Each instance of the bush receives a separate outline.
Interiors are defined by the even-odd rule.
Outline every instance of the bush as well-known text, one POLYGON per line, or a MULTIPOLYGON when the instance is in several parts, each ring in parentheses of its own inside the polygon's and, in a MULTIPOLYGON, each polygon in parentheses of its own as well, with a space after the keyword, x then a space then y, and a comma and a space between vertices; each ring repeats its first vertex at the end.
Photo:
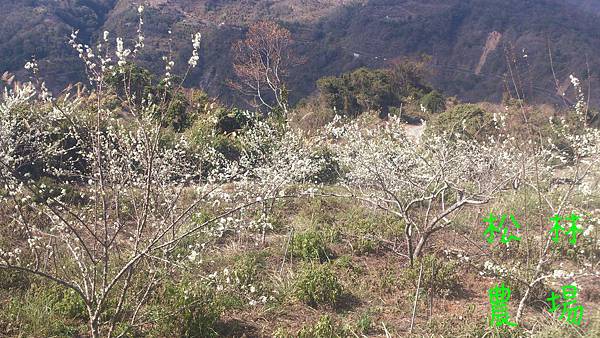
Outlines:
POLYGON ((14 289, 27 290, 30 286, 30 277, 26 273, 22 272, 4 269, 0 269, 0 290, 9 290, 14 289))
POLYGON ((274 332, 273 336, 276 338, 293 338, 291 337, 300 338, 335 338, 348 337, 352 336, 350 332, 346 328, 341 326, 337 323, 328 315, 322 315, 317 322, 312 324, 303 326, 296 334, 290 334, 287 330, 280 328, 274 332))
POLYGON ((43 177, 38 180, 33 188, 35 191, 35 195, 33 198, 36 203, 52 203, 54 199, 71 204, 80 205, 85 202, 79 193, 73 185, 59 183, 57 180, 47 177, 43 177))
POLYGON ((335 157, 335 154, 330 150, 326 148, 323 148, 318 150, 313 154, 311 159, 316 162, 322 163, 312 179, 315 184, 335 184, 340 176, 340 171, 341 169, 339 164, 335 157))
POLYGON ((444 96, 437 91, 433 90, 421 98, 420 103, 427 111, 428 113, 437 114, 442 112, 446 109, 444 96))
POLYGON ((388 107, 398 107, 407 101, 421 98, 425 93, 429 93, 431 89, 422 78, 424 74, 422 65, 408 60, 403 60, 402 62, 398 62, 389 69, 376 69, 360 68, 352 72, 344 74, 338 77, 325 77, 318 80, 317 85, 320 95, 320 99, 327 108, 335 108, 339 114, 354 117, 364 112, 372 110, 380 111, 380 118, 389 115, 388 107))
POLYGON ((343 290, 342 286, 339 282, 337 276, 330 266, 325 264, 308 264, 302 267, 295 284, 295 294, 299 299, 310 306, 325 305, 335 306, 342 294, 343 290))
POLYGON ((222 307, 213 288, 203 283, 198 285, 186 282, 178 284, 171 282, 167 282, 162 288, 156 298, 151 315, 153 320, 157 324, 151 331, 149 335, 154 336, 203 337, 214 337, 218 335, 214 329, 215 325, 219 318, 222 311, 222 307))
POLYGON ((332 338, 345 337, 349 336, 349 332, 335 322, 333 321, 331 317, 327 315, 322 315, 317 322, 312 325, 306 326, 299 330, 297 336, 299 338, 325 338, 323 337, 332 338))
POLYGON ((418 283, 421 264, 423 267, 420 285, 422 289, 426 290, 431 288, 434 293, 439 296, 452 296, 456 294, 459 284, 457 272, 457 263, 453 262, 446 262, 438 258, 434 255, 428 255, 416 261, 413 267, 407 268, 400 277, 402 284, 416 288, 418 283))
POLYGON ((322 234, 316 231, 310 230, 303 233, 299 233, 293 237, 290 247, 290 251, 293 256, 308 261, 312 261, 316 260, 323 262, 330 259, 331 253, 324 241, 322 234))
POLYGON ((432 120, 430 127, 426 131, 426 135, 429 136, 446 134, 452 138, 456 135, 469 139, 485 140, 490 135, 496 134, 496 124, 493 119, 493 115, 475 104, 462 104, 455 107, 440 114, 432 120))
POLYGON ((60 286, 53 284, 36 284, 32 283, 29 289, 22 293, 15 289, 11 290, 11 300, 3 305, 0 309, 0 330, 15 336, 76 336, 85 331, 85 324, 84 320, 87 316, 85 305, 79 296, 73 290, 66 290, 60 286))

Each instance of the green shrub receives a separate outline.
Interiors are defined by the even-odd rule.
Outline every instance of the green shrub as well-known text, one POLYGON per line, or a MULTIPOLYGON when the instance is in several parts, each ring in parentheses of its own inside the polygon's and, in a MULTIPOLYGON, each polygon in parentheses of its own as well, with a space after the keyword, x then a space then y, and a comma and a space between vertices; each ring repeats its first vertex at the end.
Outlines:
POLYGON ((339 164, 335 157, 335 154, 330 150, 326 148, 323 148, 316 151, 312 156, 312 161, 320 161, 320 166, 312 179, 313 182, 317 184, 332 184, 336 183, 340 176, 340 171, 341 169, 339 164))
POLYGON ((421 98, 420 103, 427 111, 428 113, 437 114, 442 112, 446 109, 444 96, 437 91, 433 90, 421 98))
POLYGON ((30 287, 30 278, 26 273, 17 271, 4 269, 0 269, 0 290, 7 290, 16 289, 25 290, 30 287))
POLYGON ((389 115, 388 107, 399 107, 405 102, 416 98, 417 100, 425 94, 430 92, 431 88, 425 84, 423 67, 417 62, 403 60, 403 62, 398 62, 388 69, 376 69, 360 68, 349 73, 342 74, 338 77, 331 76, 321 78, 317 82, 321 102, 328 108, 335 108, 338 114, 354 117, 364 112, 372 110, 380 111, 380 118, 389 115))
POLYGON ((342 294, 343 290, 342 286, 338 280, 336 273, 332 270, 330 266, 326 264, 307 264, 302 267, 295 284, 295 294, 300 300, 311 306, 324 305, 328 305, 335 306, 342 294))
POLYGON ((211 140, 211 144, 215 150, 223 155, 226 159, 231 160, 235 160, 239 158, 241 153, 241 146, 238 140, 228 135, 218 134, 211 140))
POLYGON ((12 291, 10 300, 0 308, 0 327, 8 334, 14 334, 14 336, 77 336, 86 330, 85 325, 86 311, 84 303, 75 292, 50 283, 36 284, 32 282, 30 288, 25 292, 12 291))
POLYGON ((312 325, 305 326, 300 330, 298 332, 296 336, 299 338, 335 338, 348 337, 350 333, 344 328, 335 322, 333 321, 331 317, 327 315, 322 315, 317 322, 312 325))
POLYGON ((251 253, 240 256, 236 258, 233 270, 233 275, 240 285, 247 285, 256 282, 258 277, 260 273, 265 267, 265 260, 266 252, 262 252, 258 253, 251 253))
POLYGON ((213 288, 203 283, 199 284, 194 284, 185 282, 178 284, 171 282, 167 282, 159 291, 152 305, 152 313, 151 311, 152 322, 158 324, 150 330, 149 335, 154 336, 203 337, 215 337, 217 334, 214 328, 219 318, 222 311, 222 306, 219 301, 213 288))
POLYGON ((402 284, 406 287, 411 286, 416 288, 418 283, 421 264, 423 267, 420 287, 424 290, 432 289, 435 294, 439 296, 455 296, 459 285, 459 277, 457 274, 457 263, 453 262, 444 261, 438 258, 434 255, 427 255, 416 261, 413 266, 404 270, 400 278, 402 284))
POLYGON ((487 137, 496 133, 496 124, 493 119, 493 115, 475 104, 461 104, 441 113, 434 118, 425 132, 427 136, 446 134, 453 139, 457 135, 469 139, 475 139, 482 140, 487 139, 487 137))
POLYGON ((33 198, 36 203, 52 203, 52 199, 56 199, 71 204, 80 204, 84 203, 84 200, 73 185, 59 183, 57 180, 47 177, 43 177, 38 180, 33 188, 35 192, 35 194, 33 198))
POLYGON ((247 127, 252 124, 252 115, 245 111, 237 109, 227 109, 221 108, 216 111, 217 122, 216 123, 216 128, 217 132, 226 134, 234 132, 247 127))
POLYGON ((373 319, 371 313, 367 311, 361 315, 356 324, 356 328, 358 332, 364 335, 368 333, 369 329, 370 330, 373 323, 373 319))
POLYGON ((317 260, 321 262, 327 261, 332 255, 324 241, 322 233, 312 230, 310 230, 305 232, 297 234, 293 238, 290 247, 290 251, 293 256, 308 261, 317 260))

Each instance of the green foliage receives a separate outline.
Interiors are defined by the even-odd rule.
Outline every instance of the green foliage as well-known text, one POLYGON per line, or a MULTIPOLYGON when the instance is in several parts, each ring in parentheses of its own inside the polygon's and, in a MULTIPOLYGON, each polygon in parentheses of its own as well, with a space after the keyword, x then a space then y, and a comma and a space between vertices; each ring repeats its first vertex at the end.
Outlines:
POLYGON ((19 333, 26 336, 74 336, 86 331, 80 327, 85 325, 86 309, 82 299, 72 290, 66 290, 60 286, 52 284, 42 284, 32 283, 30 288, 24 293, 13 291, 12 297, 0 310, 0 329, 4 328, 5 333, 19 333))
POLYGON ((196 114, 195 122, 187 131, 187 132, 192 143, 199 151, 205 147, 210 146, 223 155, 227 160, 234 160, 238 159, 242 151, 243 147, 240 136, 253 125, 255 116, 252 113, 234 108, 231 109, 222 107, 211 108, 213 104, 210 104, 211 107, 206 106, 202 111, 196 114))
POLYGON ((25 273, 7 269, 0 269, 0 290, 9 290, 14 289, 27 290, 30 286, 30 280, 29 276, 25 273))
POLYGON ((177 132, 181 132, 191 126, 192 122, 192 115, 189 108, 190 104, 185 96, 180 92, 175 92, 171 97, 168 104, 163 116, 161 117, 163 121, 165 121, 164 125, 170 126, 177 132))
POLYGON ((400 277, 402 284, 406 287, 412 287, 416 288, 418 283, 421 266, 423 267, 421 278, 421 285, 422 290, 430 290, 439 296, 455 296, 459 289, 459 277, 457 273, 457 263, 445 261, 433 255, 427 255, 415 261, 414 265, 404 270, 400 277))
POLYGON ((222 154, 226 159, 231 160, 235 160, 239 158, 241 151, 241 145, 238 139, 230 136, 221 134, 217 134, 212 138, 211 143, 212 147, 218 152, 222 154))
POLYGON ((356 116, 363 112, 373 110, 380 111, 382 116, 386 116, 389 112, 390 107, 398 107, 404 102, 413 98, 418 98, 432 90, 424 84, 422 69, 415 66, 411 66, 409 61, 395 65, 389 69, 381 69, 373 70, 365 68, 361 68, 350 73, 343 74, 339 77, 325 77, 318 80, 317 84, 323 104, 327 107, 334 108, 342 115, 351 116, 356 116))
POLYGON ((34 201, 37 203, 51 203, 55 199, 72 204, 80 204, 84 202, 77 190, 73 185, 60 183, 58 180, 47 177, 41 177, 35 184, 33 188, 35 191, 34 201))
POLYGON ((217 122, 216 123, 216 132, 226 134, 235 132, 247 127, 251 126, 253 122, 248 112, 235 108, 230 109, 220 108, 216 110, 215 114, 217 122))
POLYGON ((273 336, 277 338, 290 338, 294 337, 299 338, 337 338, 356 337, 358 333, 364 335, 370 330, 372 323, 372 319, 369 313, 365 312, 359 319, 357 323, 349 325, 343 325, 328 315, 323 315, 315 322, 304 326, 294 334, 290 334, 288 330, 280 328, 274 332, 273 336))
POLYGON ((362 334, 364 335, 368 333, 371 328, 373 324, 373 319, 372 314, 368 311, 367 311, 360 316, 356 324, 357 331, 362 334))
POLYGON ((106 77, 106 82, 109 86, 121 100, 125 100, 129 97, 134 98, 136 104, 141 104, 142 100, 148 99, 149 95, 156 95, 156 90, 153 86, 156 81, 151 72, 131 62, 123 67, 122 71, 109 73, 106 77))
POLYGON ((600 312, 597 311, 588 317, 589 319, 589 324, 581 331, 574 329, 573 326, 563 321, 558 321, 554 320, 551 322, 541 326, 540 330, 535 335, 536 338, 551 338, 555 337, 570 338, 595 338, 600 336, 600 312))
POLYGON ((434 90, 424 96, 420 99, 420 103, 427 111, 429 113, 437 114, 442 112, 446 109, 445 100, 444 96, 437 91, 434 90))
POLYGON ((343 292, 343 288, 338 279, 336 274, 328 264, 317 264, 312 263, 303 265, 295 283, 295 293, 298 299, 311 306, 326 305, 335 306, 339 300, 343 292))
POLYGON ((290 247, 290 251, 293 256, 308 261, 318 261, 323 262, 329 260, 331 256, 331 252, 325 243, 323 238, 323 234, 314 230, 310 230, 305 232, 297 234, 293 237, 290 247))
POLYGON ((132 100, 136 105, 141 105, 143 101, 150 101, 158 107, 152 111, 152 116, 157 120, 161 121, 162 126, 171 128, 176 132, 182 132, 191 127, 196 119, 206 110, 209 99, 205 92, 197 90, 191 90, 188 96, 180 89, 174 89, 164 83, 158 81, 150 71, 132 63, 125 65, 123 72, 113 72, 107 75, 107 83, 119 100, 124 101, 132 100))
MULTIPOLYGON (((537 283, 530 291, 529 296, 526 302, 526 305, 534 307, 538 309, 542 309, 546 307, 547 299, 550 295, 550 288, 542 281, 537 283)), ((522 281, 526 273, 522 273, 520 277, 521 279, 520 281, 515 278, 511 278, 509 277, 505 279, 504 284, 506 287, 510 288, 511 292, 511 299, 521 299, 526 291, 528 287, 522 281)))
POLYGON ((326 148, 321 148, 314 152, 312 158, 313 160, 321 163, 320 167, 314 175, 313 182, 317 184, 334 184, 339 178, 341 173, 341 169, 339 164, 335 157, 335 155, 330 149, 326 148))
POLYGON ((445 134, 452 138, 458 136, 470 139, 476 139, 480 140, 487 139, 487 137, 496 133, 496 124, 493 119, 493 115, 475 104, 463 104, 455 106, 451 109, 439 114, 432 121, 426 131, 427 136, 441 135, 445 134))
POLYGON ((222 311, 222 306, 217 297, 213 288, 203 283, 183 282, 177 284, 168 280, 162 286, 159 291, 152 306, 152 311, 151 313, 152 321, 157 324, 148 332, 152 336, 204 337, 216 337, 215 325, 222 311))
POLYGON ((354 207, 347 210, 338 217, 337 228, 343 231, 348 243, 351 245, 352 253, 356 255, 365 255, 373 253, 378 249, 379 245, 377 238, 384 238, 393 240, 403 235, 404 228, 404 224, 392 215, 375 212, 359 207, 354 207))
POLYGON ((239 280, 238 284, 244 285, 248 285, 253 283, 257 281, 260 273, 265 267, 265 260, 266 252, 260 252, 250 253, 242 255, 236 258, 233 270, 233 276, 235 280, 239 280))
POLYGON ((377 243, 372 239, 373 235, 380 231, 382 229, 378 229, 382 224, 378 218, 371 215, 365 215, 362 217, 360 215, 352 215, 350 219, 348 219, 349 223, 347 227, 352 231, 351 242, 353 253, 357 255, 366 255, 375 252, 377 245, 377 243))
POLYGON ((342 327, 335 322, 333 320, 330 316, 326 315, 322 315, 317 322, 312 325, 305 326, 300 330, 298 331, 297 336, 299 338, 336 338, 347 337, 349 333, 342 327))

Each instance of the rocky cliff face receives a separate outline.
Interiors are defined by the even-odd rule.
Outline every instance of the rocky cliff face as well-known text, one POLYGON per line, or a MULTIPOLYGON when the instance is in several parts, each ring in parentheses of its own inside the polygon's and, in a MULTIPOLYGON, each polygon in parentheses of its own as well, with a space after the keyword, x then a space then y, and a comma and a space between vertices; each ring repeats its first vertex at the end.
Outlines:
MULTIPOLYGON (((201 31, 204 37, 200 66, 188 79, 187 85, 203 87, 210 93, 232 103, 242 101, 223 84, 231 72, 229 51, 232 43, 243 36, 248 24, 259 19, 279 20, 292 31, 296 41, 295 52, 307 61, 292 71, 289 81, 292 99, 296 100, 311 93, 316 79, 362 66, 381 67, 396 57, 426 54, 432 56, 432 83, 449 94, 468 100, 499 100, 506 87, 513 88, 512 81, 520 87, 519 95, 545 102, 561 102, 549 62, 551 53, 558 82, 568 94, 568 76, 572 73, 592 82, 593 98, 600 99, 600 83, 596 69, 600 69, 600 27, 596 24, 600 6, 597 1, 577 0, 560 1, 556 0, 339 0, 335 1, 307 0, 147 0, 146 22, 147 50, 141 57, 142 64, 158 72, 162 67, 160 57, 167 49, 167 30, 172 29, 173 45, 178 54, 179 64, 183 66, 191 48, 189 41, 192 32, 201 31)), ((0 71, 18 71, 29 57, 36 55, 50 83, 55 89, 81 79, 82 69, 74 63, 74 55, 65 44, 72 29, 80 30, 82 39, 91 42, 105 29, 129 37, 135 32, 136 0, 24 0, 0 0, 0 71)))

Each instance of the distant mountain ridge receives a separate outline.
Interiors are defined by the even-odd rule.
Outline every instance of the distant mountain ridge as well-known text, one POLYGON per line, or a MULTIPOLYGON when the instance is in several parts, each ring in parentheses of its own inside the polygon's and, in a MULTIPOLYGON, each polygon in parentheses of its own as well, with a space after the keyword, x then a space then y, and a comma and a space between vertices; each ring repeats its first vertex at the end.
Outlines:
MULTIPOLYGON (((335 1, 313 0, 153 0, 147 2, 146 24, 147 50, 141 57, 142 63, 158 73, 162 68, 160 57, 167 48, 167 30, 172 29, 178 64, 183 66, 191 48, 189 40, 192 32, 201 31, 204 36, 200 65, 185 85, 200 87, 230 103, 244 102, 224 84, 231 75, 230 45, 243 36, 247 26, 256 20, 269 19, 280 21, 291 30, 296 41, 295 52, 307 61, 292 71, 289 80, 292 101, 296 101, 315 90, 314 82, 320 77, 339 73, 363 66, 382 67, 394 58, 424 54, 431 55, 434 72, 430 81, 446 93, 471 101, 487 100, 498 101, 513 82, 518 83, 519 95, 541 102, 561 103, 560 94, 569 91, 568 75, 575 74, 587 84, 588 72, 594 101, 600 103, 600 28, 597 24, 600 13, 600 0, 339 0, 335 1), (512 79, 508 71, 507 59, 516 61, 512 79), (549 65, 551 53, 558 82, 559 91, 549 65)), ((0 73, 7 71, 22 73, 21 67, 33 54, 38 58, 49 83, 56 89, 82 79, 82 68, 75 61, 76 56, 66 45, 67 37, 73 29, 79 30, 84 41, 91 42, 105 30, 114 31, 116 35, 131 36, 135 30, 137 0, 0 0, 0 73)))

